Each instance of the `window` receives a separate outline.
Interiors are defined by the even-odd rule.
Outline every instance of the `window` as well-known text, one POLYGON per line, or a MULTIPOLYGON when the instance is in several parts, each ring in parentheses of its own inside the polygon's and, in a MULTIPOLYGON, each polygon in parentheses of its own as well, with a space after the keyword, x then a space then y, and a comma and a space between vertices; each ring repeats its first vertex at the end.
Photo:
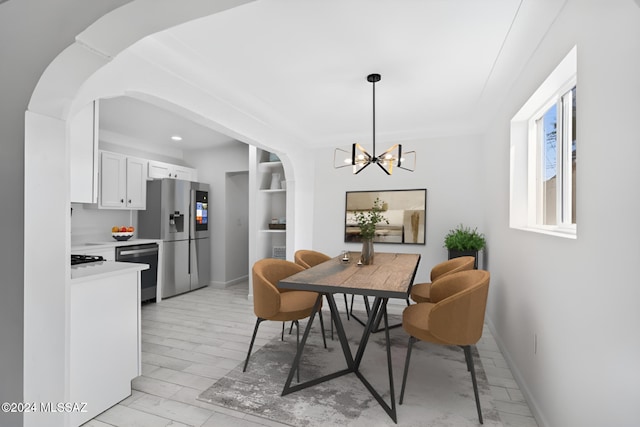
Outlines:
POLYGON ((576 216, 576 166, 577 140, 576 133, 577 49, 575 46, 511 120, 510 193, 510 227, 565 237, 575 238, 577 233, 576 216))
POLYGON ((536 192, 536 224, 544 226, 570 226, 576 223, 575 190, 576 155, 576 134, 575 130, 576 114, 576 85, 572 88, 556 97, 551 105, 540 115, 533 118, 531 122, 535 136, 529 143, 535 145, 536 155, 536 162, 534 167, 536 192))

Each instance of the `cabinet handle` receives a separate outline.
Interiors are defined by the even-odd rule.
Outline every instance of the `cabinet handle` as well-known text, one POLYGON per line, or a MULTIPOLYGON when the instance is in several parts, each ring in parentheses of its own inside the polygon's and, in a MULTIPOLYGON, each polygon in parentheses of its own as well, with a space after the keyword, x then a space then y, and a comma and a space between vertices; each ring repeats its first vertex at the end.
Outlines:
POLYGON ((130 205, 132 203, 131 199, 129 199, 128 202, 130 205))
POLYGON ((124 203, 124 199, 121 199, 120 203, 124 203))

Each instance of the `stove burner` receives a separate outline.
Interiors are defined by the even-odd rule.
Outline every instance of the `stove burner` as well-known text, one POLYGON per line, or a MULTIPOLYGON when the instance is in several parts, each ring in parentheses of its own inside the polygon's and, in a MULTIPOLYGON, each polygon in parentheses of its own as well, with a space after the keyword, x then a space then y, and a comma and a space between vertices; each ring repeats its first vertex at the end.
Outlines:
POLYGON ((73 255, 72 253, 71 258, 71 266, 75 265, 95 262, 104 261, 104 257, 100 256, 82 255, 73 255))

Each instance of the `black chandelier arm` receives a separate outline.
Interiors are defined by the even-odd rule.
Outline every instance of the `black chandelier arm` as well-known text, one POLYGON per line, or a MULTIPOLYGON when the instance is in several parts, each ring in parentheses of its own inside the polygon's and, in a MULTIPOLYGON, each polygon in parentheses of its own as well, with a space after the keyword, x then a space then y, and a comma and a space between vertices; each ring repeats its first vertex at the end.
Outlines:
POLYGON ((377 158, 375 162, 387 175, 391 175, 391 174, 381 163, 377 158))

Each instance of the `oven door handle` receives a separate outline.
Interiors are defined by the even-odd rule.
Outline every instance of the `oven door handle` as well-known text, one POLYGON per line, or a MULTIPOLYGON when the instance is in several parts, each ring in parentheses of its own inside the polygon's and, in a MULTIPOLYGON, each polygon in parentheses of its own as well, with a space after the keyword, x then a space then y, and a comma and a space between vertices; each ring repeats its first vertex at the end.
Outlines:
POLYGON ((149 253, 158 253, 158 249, 152 249, 141 249, 129 250, 125 250, 118 252, 119 257, 120 256, 133 255, 140 255, 149 253))

